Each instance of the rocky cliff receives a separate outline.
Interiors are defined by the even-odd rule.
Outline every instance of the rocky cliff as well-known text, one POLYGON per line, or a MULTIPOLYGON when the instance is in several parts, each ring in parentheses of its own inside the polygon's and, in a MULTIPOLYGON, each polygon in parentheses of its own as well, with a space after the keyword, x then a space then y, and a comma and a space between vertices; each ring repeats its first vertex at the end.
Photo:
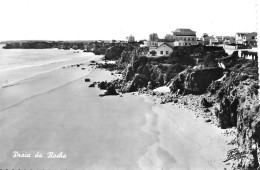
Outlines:
MULTIPOLYGON (((203 97, 199 107, 206 107, 207 112, 212 109, 213 114, 207 118, 209 122, 217 119, 217 124, 220 128, 225 129, 235 127, 237 130, 237 135, 234 142, 236 148, 228 152, 228 160, 233 160, 233 169, 248 170, 257 170, 260 168, 259 164, 260 158, 260 111, 259 94, 258 65, 257 61, 249 60, 238 57, 236 52, 228 57, 220 58, 226 69, 215 67, 188 68, 173 78, 168 84, 172 92, 185 95, 188 94, 203 94, 206 98, 203 97)), ((171 96, 163 101, 167 101, 178 100, 176 99, 168 100, 171 96)), ((197 95, 198 100, 201 97, 197 95)))
POLYGON ((229 158, 235 160, 233 167, 235 169, 255 170, 260 168, 259 164, 260 160, 260 148, 259 150, 260 142, 260 113, 259 92, 258 69, 258 64, 256 61, 248 60, 240 58, 235 61, 233 57, 233 59, 229 59, 225 63, 228 68, 228 71, 222 79, 214 82, 209 86, 208 90, 211 95, 211 100, 215 100, 219 105, 219 109, 217 109, 216 117, 218 118, 219 125, 221 128, 225 128, 236 127, 237 129, 237 140, 236 138, 237 149, 236 149, 229 153, 229 158))
POLYGON ((218 67, 215 67, 211 68, 199 68, 195 69, 193 68, 189 68, 175 76, 168 84, 172 92, 176 92, 178 91, 187 94, 191 93, 194 94, 201 94, 206 92, 206 90, 211 83, 216 80, 222 77, 223 75, 223 69, 218 67))
MULTIPOLYGON (((150 58, 142 55, 145 50, 123 51, 118 61, 127 68, 123 71, 124 79, 120 81, 118 88, 125 92, 135 91, 139 89, 150 89, 164 85, 168 85, 171 89, 171 93, 164 96, 159 95, 162 99, 162 103, 177 101, 175 93, 179 95, 196 94, 198 99, 200 95, 208 97, 201 99, 199 107, 205 107, 214 111, 210 115, 212 119, 217 120, 217 124, 220 128, 225 129, 233 127, 237 128, 237 135, 233 143, 238 146, 227 153, 227 160, 234 160, 233 169, 257 170, 260 169, 259 165, 260 159, 260 111, 259 98, 258 63, 255 61, 239 58, 237 51, 229 56, 221 49, 218 51, 212 47, 209 52, 203 48, 193 47, 185 50, 176 48, 171 57, 164 57, 150 58), (191 56, 203 59, 203 66, 199 67, 194 67, 194 61, 191 56), (222 62, 223 68, 217 66, 222 62)), ((187 105, 185 101, 183 103, 187 105)), ((209 118, 207 121, 211 121, 209 118)))

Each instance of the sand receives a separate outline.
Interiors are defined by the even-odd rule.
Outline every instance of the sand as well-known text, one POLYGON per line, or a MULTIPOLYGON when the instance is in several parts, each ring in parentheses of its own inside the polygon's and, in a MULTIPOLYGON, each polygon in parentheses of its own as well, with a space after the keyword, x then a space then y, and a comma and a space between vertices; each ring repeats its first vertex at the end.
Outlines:
POLYGON ((92 82, 84 83, 84 78, 89 78, 93 81, 111 80, 115 78, 110 72, 85 65, 86 69, 82 70, 78 67, 61 69, 34 77, 16 86, 12 86, 0 91, 0 141, 0 168, 9 169, 67 169, 76 170, 81 169, 100 170, 104 169, 113 170, 131 170, 140 169, 144 170, 161 169, 165 170, 176 169, 219 169, 225 167, 222 162, 228 149, 226 138, 221 135, 221 130, 196 118, 193 113, 183 108, 169 104, 161 105, 154 101, 151 97, 128 94, 123 94, 123 97, 117 96, 111 96, 99 97, 98 95, 104 92, 96 88, 87 87, 92 82), (31 158, 11 158, 14 151, 31 153, 31 158), (67 158, 46 158, 46 152, 62 153, 67 158), (42 153, 44 158, 33 158, 37 152, 42 153))

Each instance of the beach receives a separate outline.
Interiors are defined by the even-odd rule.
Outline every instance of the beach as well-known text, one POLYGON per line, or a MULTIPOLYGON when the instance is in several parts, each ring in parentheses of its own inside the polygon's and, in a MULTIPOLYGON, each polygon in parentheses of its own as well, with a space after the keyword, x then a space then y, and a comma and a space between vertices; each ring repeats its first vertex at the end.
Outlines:
POLYGON ((230 148, 228 138, 222 135, 223 131, 214 125, 205 123, 202 119, 196 117, 194 113, 178 105, 166 104, 161 106, 158 100, 149 96, 132 93, 114 96, 99 97, 105 90, 87 87, 93 82, 116 79, 118 75, 111 75, 111 72, 89 65, 91 60, 100 61, 101 56, 92 55, 79 66, 72 67, 68 65, 22 80, 16 85, 0 89, 0 141, 0 167, 7 169, 67 169, 76 170, 80 169, 115 170, 159 170, 183 169, 187 170, 200 169, 222 169, 229 166, 223 163, 227 152, 230 148), (31 157, 15 158, 11 155, 16 151, 22 153, 30 153, 31 157), (47 152, 62 153, 65 158, 47 158, 47 152), (38 152, 44 154, 43 158, 32 157, 38 152), (85 82, 84 78, 89 78, 91 82, 85 82))

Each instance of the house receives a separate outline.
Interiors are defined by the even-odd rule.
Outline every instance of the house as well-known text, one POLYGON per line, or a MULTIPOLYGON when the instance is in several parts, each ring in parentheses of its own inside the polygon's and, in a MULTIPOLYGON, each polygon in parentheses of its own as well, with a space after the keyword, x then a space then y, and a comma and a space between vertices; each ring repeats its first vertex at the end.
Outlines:
POLYGON ((157 43, 158 45, 159 46, 165 43, 166 44, 172 47, 174 46, 174 40, 172 39, 173 40, 169 39, 158 39, 157 43))
POLYGON ((154 48, 149 48, 151 49, 148 51, 152 52, 150 51, 154 51, 156 52, 156 56, 171 56, 169 55, 173 52, 173 48, 166 43, 164 43, 162 44, 156 48, 152 49, 154 48))
POLYGON ((245 45, 257 46, 255 45, 257 45, 257 32, 254 32, 246 34, 245 41, 245 45))
POLYGON ((216 36, 217 41, 218 39, 218 44, 223 44, 224 37, 222 36, 216 36))
POLYGON ((236 32, 235 39, 236 44, 241 44, 255 46, 257 45, 257 32, 248 33, 244 33, 238 32, 237 34, 236 32))
POLYGON ((238 44, 243 44, 243 40, 245 36, 247 33, 242 32, 238 32, 237 34, 236 32, 235 39, 235 43, 238 44))
POLYGON ((174 31, 173 30, 173 35, 175 42, 174 41, 174 46, 184 46, 197 45, 197 41, 196 32, 191 30, 192 29, 180 28, 179 28, 174 31))
POLYGON ((223 44, 230 44, 235 43, 235 37, 231 36, 224 36, 223 39, 223 44))
POLYGON ((219 39, 216 37, 211 36, 214 37, 210 39, 210 45, 213 46, 220 44, 219 43, 219 39))

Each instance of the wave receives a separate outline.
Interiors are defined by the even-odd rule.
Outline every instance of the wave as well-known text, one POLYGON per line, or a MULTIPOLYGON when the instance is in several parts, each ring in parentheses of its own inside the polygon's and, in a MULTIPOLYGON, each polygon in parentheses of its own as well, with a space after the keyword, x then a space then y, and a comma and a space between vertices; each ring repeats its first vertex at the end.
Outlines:
MULTIPOLYGON (((26 76, 19 78, 21 79, 18 79, 10 81, 6 80, 3 84, 0 84, 0 89, 6 88, 12 86, 20 84, 21 82, 32 78, 37 76, 40 75, 48 73, 62 68, 65 67, 72 65, 83 63, 91 60, 95 57, 93 55, 93 57, 83 60, 84 61, 70 63, 64 64, 51 69, 47 69, 49 70, 39 72, 25 77, 26 76)), ((63 61, 72 60, 70 59, 65 59, 67 60, 63 60, 63 61)), ((43 65, 48 65, 46 64, 40 64, 43 65)), ((58 61, 62 62, 61 60, 58 61)), ((53 62, 56 63, 58 62, 53 62)), ((51 64, 53 63, 48 63, 51 64)))
POLYGON ((15 70, 31 67, 42 66, 56 63, 60 63, 66 61, 73 60, 71 59, 64 59, 60 60, 53 61, 46 63, 42 63, 31 65, 27 65, 14 67, 10 68, 0 69, 0 72, 7 71, 15 70))

